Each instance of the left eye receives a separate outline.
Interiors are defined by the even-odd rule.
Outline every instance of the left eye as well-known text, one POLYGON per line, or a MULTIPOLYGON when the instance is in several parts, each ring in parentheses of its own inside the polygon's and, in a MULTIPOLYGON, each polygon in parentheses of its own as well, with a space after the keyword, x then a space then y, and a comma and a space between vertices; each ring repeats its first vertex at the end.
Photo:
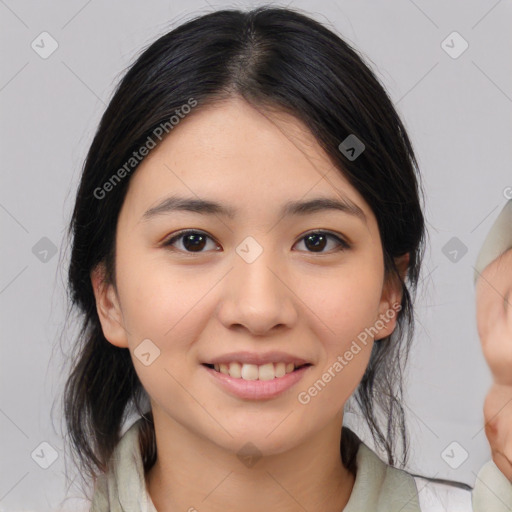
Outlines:
POLYGON ((345 250, 350 248, 349 244, 339 237, 331 233, 323 231, 318 231, 314 232, 311 232, 305 235, 300 241, 304 241, 305 245, 316 249, 310 252, 330 252, 328 251, 321 251, 326 247, 328 238, 334 239, 337 243, 337 248, 335 247, 335 251, 341 250, 345 250))
MULTIPOLYGON (((177 248, 184 252, 199 253, 203 251, 208 239, 214 241, 211 237, 200 231, 194 230, 186 230, 180 232, 162 244, 167 247, 174 246, 177 241, 182 241, 182 248, 177 248)), ((336 241, 337 245, 333 250, 345 250, 350 248, 350 245, 338 236, 328 232, 322 231, 315 231, 307 234, 302 237, 299 242, 303 241, 307 248, 314 248, 310 252, 316 253, 329 252, 324 250, 326 246, 328 239, 332 239, 336 241)), ((213 249, 217 251, 220 249, 213 249)))

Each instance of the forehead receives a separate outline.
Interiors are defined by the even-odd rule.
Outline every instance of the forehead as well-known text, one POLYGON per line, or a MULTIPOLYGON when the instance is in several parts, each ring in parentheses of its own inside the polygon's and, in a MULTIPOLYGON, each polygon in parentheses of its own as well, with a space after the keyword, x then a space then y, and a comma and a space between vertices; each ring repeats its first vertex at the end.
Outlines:
POLYGON ((285 113, 259 110, 239 98, 235 97, 206 107, 202 107, 180 121, 169 134, 141 163, 132 177, 125 201, 141 216, 150 207, 155 205, 169 195, 176 194, 208 199, 231 205, 241 213, 250 209, 261 214, 274 207, 281 212, 283 204, 291 200, 303 200, 319 196, 339 199, 357 206, 370 219, 373 213, 358 192, 332 163, 311 132, 297 118, 285 113))

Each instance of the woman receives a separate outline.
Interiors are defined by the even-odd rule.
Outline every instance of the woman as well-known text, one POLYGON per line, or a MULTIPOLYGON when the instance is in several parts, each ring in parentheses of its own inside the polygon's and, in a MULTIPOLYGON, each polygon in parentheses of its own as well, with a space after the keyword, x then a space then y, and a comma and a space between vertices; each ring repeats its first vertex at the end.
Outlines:
POLYGON ((85 471, 96 482, 91 511, 240 510, 396 510, 421 510, 415 478, 397 466, 406 464, 408 445, 402 403, 402 374, 413 333, 413 295, 417 285, 425 238, 417 164, 408 136, 386 92, 355 50, 319 23, 288 9, 260 8, 250 12, 218 11, 183 24, 148 47, 124 76, 103 117, 86 159, 70 228, 73 240, 69 277, 72 301, 84 314, 76 363, 66 387, 65 413, 72 441, 85 471), (389 463, 385 465, 343 422, 344 406, 352 396, 389 463), (121 436, 127 413, 136 411, 140 418, 121 436))

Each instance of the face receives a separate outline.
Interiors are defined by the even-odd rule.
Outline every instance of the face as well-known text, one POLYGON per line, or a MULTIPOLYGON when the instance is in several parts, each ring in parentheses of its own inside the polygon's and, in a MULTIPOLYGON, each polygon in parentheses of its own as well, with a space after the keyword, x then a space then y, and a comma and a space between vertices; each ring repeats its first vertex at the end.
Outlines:
MULTIPOLYGON (((147 156, 132 177, 118 220, 116 243, 116 292, 112 286, 102 286, 100 267, 91 275, 96 295, 98 311, 105 336, 113 345, 129 348, 136 371, 151 400, 155 418, 236 452, 248 439, 264 453, 278 453, 333 425, 341 429, 343 406, 357 386, 367 366, 374 340, 391 334, 398 314, 393 305, 401 302, 400 288, 385 282, 382 246, 376 219, 368 205, 329 160, 309 131, 296 119, 282 113, 263 114, 238 98, 195 111, 181 122, 162 143, 147 156), (224 356, 240 363, 240 358, 264 356, 276 351, 270 358, 279 374, 287 357, 308 362, 308 366, 272 380, 247 380, 228 376, 205 365, 224 356), (183 209, 160 206, 170 196, 217 203, 228 212, 209 207, 183 209), (318 198, 351 205, 338 208, 283 208, 293 202, 308 202, 318 198)), ((241 370, 250 379, 253 365, 241 370)), ((257 376, 266 373, 256 366, 257 376)))

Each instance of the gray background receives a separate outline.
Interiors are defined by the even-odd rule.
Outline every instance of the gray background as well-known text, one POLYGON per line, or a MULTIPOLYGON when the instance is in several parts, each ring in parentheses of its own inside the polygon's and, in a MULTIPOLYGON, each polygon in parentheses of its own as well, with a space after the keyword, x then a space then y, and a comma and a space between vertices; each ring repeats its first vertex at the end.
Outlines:
MULTIPOLYGON (((71 318, 69 331, 61 336, 65 317, 64 283, 69 251, 64 237, 83 160, 102 113, 120 76, 141 48, 184 20, 217 7, 256 6, 258 2, 217 3, 201 1, 153 2, 81 0, 47 2, 0 0, 0 35, 3 52, 0 80, 2 174, 0 193, 1 258, 0 277, 1 334, 0 383, 0 511, 88 510, 86 505, 72 498, 80 494, 76 484, 67 487, 64 474, 74 475, 62 434, 58 397, 65 379, 63 368, 77 322, 71 318), (44 60, 30 45, 45 30, 59 43, 56 51, 44 60), (43 458, 49 463, 54 452, 58 459, 45 470, 40 465, 43 458), (57 252, 42 252, 53 245, 57 252)), ((431 244, 427 252, 416 312, 417 330, 407 381, 407 410, 411 440, 410 472, 448 478, 474 485, 476 473, 491 456, 484 433, 482 407, 492 378, 481 353, 476 327, 472 275, 477 253, 491 225, 505 203, 507 187, 511 187, 512 79, 511 38, 512 5, 510 1, 329 1, 290 1, 334 29, 367 56, 367 61, 388 90, 399 111, 411 137, 418 156, 427 195, 426 215, 431 244), (467 50, 455 59, 448 54, 441 43, 455 30, 470 44, 467 50), (440 455, 453 440, 460 444, 453 453, 456 459, 466 450, 469 458, 453 470, 440 455), (457 263, 445 256, 442 249, 454 236, 468 251, 457 263)), ((353 414, 346 419, 372 447, 371 442, 353 414)), ((461 48, 460 41, 449 41, 453 52, 461 48)))

